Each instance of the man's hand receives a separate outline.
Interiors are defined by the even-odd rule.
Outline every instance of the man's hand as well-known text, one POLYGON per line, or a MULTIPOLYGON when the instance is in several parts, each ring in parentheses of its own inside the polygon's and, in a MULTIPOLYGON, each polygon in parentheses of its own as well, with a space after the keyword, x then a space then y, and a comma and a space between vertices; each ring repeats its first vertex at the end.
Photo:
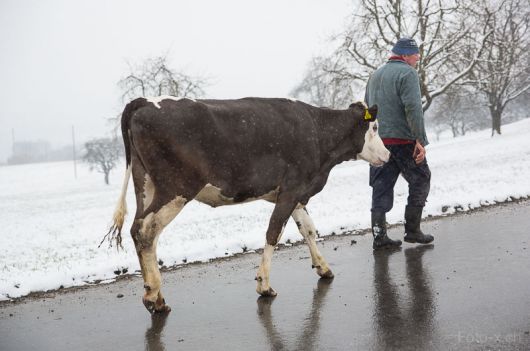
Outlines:
POLYGON ((426 152, 425 149, 417 139, 416 142, 415 147, 413 153, 413 157, 415 161, 416 164, 419 164, 424 161, 426 152))

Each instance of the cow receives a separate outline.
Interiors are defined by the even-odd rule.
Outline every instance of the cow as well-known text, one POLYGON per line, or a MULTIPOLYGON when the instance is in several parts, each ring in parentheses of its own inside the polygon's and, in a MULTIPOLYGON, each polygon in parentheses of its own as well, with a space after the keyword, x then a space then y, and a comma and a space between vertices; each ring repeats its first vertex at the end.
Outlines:
POLYGON ((173 220, 186 204, 194 199, 213 207, 247 202, 262 199, 275 204, 266 233, 266 241, 256 278, 258 295, 275 296, 277 292, 270 286, 269 277, 272 254, 291 215, 309 247, 313 267, 321 278, 333 278, 333 273, 316 246, 316 229, 305 207, 311 197, 322 190, 333 167, 341 162, 361 158, 378 167, 388 161, 389 154, 377 132, 376 116, 377 106, 368 108, 362 103, 355 103, 343 110, 316 107, 300 101, 277 98, 245 98, 233 100, 194 99, 163 96, 156 98, 138 98, 127 104, 121 116, 121 128, 125 148, 126 170, 121 193, 107 237, 121 247, 121 232, 126 212, 125 198, 129 180, 132 175, 136 198, 136 213, 130 230, 139 260, 144 286, 143 304, 151 314, 171 311, 161 292, 161 277, 158 267, 156 249, 160 232, 173 220))

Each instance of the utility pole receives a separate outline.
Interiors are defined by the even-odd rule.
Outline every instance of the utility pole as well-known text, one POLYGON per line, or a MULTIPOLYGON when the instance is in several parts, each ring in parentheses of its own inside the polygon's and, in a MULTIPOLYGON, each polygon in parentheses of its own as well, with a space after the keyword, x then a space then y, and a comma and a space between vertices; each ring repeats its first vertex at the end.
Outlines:
POLYGON ((73 155, 74 172, 74 176, 76 180, 77 179, 77 175, 76 160, 76 155, 75 138, 75 134, 74 127, 72 124, 72 137, 73 155))
MULTIPOLYGON (((12 130, 12 140, 11 157, 13 161, 16 158, 15 153, 15 131, 13 127, 12 130)), ((9 158, 8 156, 8 160, 9 161, 9 158)), ((8 162, 8 164, 10 163, 8 162)))

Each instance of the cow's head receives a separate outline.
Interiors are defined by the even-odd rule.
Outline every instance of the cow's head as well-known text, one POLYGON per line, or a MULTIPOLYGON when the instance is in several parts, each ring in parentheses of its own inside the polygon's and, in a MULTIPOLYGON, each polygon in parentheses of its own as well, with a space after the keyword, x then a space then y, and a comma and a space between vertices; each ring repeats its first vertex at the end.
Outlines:
POLYGON ((361 125, 368 125, 364 138, 364 144, 361 152, 357 154, 357 159, 362 159, 377 167, 381 166, 389 160, 390 153, 384 145, 382 140, 377 132, 378 126, 376 119, 377 113, 377 104, 369 108, 363 103, 357 103, 350 105, 350 108, 356 108, 358 109, 363 108, 361 125))

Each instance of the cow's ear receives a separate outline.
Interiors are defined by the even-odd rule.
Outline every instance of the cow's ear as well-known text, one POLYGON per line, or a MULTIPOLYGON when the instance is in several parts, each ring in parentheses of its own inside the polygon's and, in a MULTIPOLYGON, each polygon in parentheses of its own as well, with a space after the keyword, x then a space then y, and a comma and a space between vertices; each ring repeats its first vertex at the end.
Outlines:
POLYGON ((377 114, 377 109, 378 111, 377 105, 373 105, 373 106, 367 109, 365 109, 365 113, 364 118, 366 121, 372 122, 376 120, 377 114))

